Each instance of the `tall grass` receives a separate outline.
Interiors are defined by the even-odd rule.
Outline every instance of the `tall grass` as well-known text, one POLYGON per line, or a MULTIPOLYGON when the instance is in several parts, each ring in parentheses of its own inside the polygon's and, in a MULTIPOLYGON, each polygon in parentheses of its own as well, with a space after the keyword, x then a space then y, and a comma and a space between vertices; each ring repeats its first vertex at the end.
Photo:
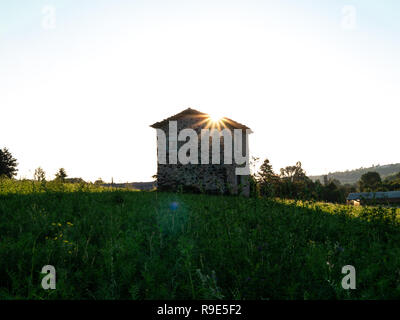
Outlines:
POLYGON ((118 188, 105 187, 91 183, 81 182, 83 183, 64 183, 58 180, 48 181, 19 180, 17 180, 0 177, 0 194, 4 195, 9 194, 24 194, 58 192, 74 192, 78 191, 93 192, 99 192, 106 191, 115 190, 118 188))
POLYGON ((400 298, 400 237, 398 221, 399 210, 380 208, 358 208, 318 203, 221 196, 144 192, 98 189, 94 186, 64 185, 43 187, 29 182, 1 181, 0 189, 0 299, 393 299, 400 298), (55 266, 57 273, 57 290, 45 290, 41 288, 41 268, 47 264, 55 266), (348 291, 341 288, 341 268, 348 264, 356 266, 357 289, 348 291))

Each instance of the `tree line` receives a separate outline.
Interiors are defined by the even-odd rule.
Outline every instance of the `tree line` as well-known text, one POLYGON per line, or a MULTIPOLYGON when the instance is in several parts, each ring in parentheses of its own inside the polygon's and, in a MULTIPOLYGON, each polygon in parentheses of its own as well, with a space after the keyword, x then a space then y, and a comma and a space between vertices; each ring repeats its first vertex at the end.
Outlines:
MULTIPOLYGON (((280 169, 279 173, 275 172, 269 160, 265 159, 257 172, 253 172, 250 178, 251 184, 251 192, 253 196, 276 197, 290 199, 312 200, 339 203, 345 203, 349 193, 360 192, 393 191, 400 190, 400 172, 397 174, 382 180, 380 174, 376 172, 368 172, 362 175, 359 181, 353 184, 342 184, 338 179, 329 179, 327 175, 323 176, 323 181, 318 180, 314 181, 309 178, 304 170, 300 161, 294 165, 285 167, 280 169)), ((260 158, 253 158, 252 161, 254 167, 260 158)))
MULTIPOLYGON (((0 178, 3 177, 11 179, 15 177, 18 171, 17 167, 19 162, 15 159, 7 148, 2 148, 4 149, 0 149, 0 178)), ((67 172, 64 168, 60 168, 55 174, 53 181, 56 181, 64 183, 87 183, 81 178, 68 178, 67 172)), ((41 182, 46 182, 46 172, 39 166, 34 173, 33 180, 41 182)), ((105 182, 100 178, 94 182, 99 186, 105 182)))
MULTIPOLYGON (((265 159, 257 172, 253 172, 250 176, 251 196, 276 197, 290 199, 312 200, 339 203, 345 203, 349 193, 358 192, 395 191, 400 189, 400 172, 394 175, 387 177, 383 180, 378 172, 368 172, 362 175, 359 181, 354 184, 342 184, 338 179, 330 179, 327 175, 323 176, 323 181, 318 180, 314 181, 307 176, 300 161, 294 165, 285 167, 280 169, 279 173, 274 172, 273 168, 269 160, 265 159)), ((16 176, 18 163, 6 147, 0 150, 0 177, 6 177, 11 179, 16 176)), ((54 181, 66 183, 86 183, 82 178, 68 178, 65 168, 60 168, 55 175, 54 181)), ((34 176, 34 180, 42 182, 46 182, 46 172, 40 167, 35 170, 34 176)), ((98 185, 105 184, 100 177, 94 184, 98 185)), ((254 168, 259 159, 253 157, 252 162, 254 168)))

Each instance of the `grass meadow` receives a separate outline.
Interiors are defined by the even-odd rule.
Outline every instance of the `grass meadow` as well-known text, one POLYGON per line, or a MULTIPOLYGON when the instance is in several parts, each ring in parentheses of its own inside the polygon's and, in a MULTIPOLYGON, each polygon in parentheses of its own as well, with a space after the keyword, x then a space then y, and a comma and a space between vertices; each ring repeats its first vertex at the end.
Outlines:
POLYGON ((126 191, 109 189, 85 184, 75 185, 62 183, 0 180, 0 299, 400 299, 400 244, 399 209, 372 207, 353 207, 320 203, 195 194, 126 191), (56 290, 44 290, 41 286, 43 265, 53 265, 56 269, 56 290), (356 270, 356 290, 344 290, 340 284, 344 275, 341 271, 344 265, 353 265, 356 270))

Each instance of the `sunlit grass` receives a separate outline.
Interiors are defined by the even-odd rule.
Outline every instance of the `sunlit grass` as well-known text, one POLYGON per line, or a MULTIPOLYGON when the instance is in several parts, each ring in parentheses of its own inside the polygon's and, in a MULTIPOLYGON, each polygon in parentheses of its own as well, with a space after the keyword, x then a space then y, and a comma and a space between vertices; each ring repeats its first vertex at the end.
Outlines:
POLYGON ((0 299, 396 299, 400 298, 400 235, 398 221, 392 215, 396 210, 381 208, 359 208, 321 203, 173 193, 123 191, 78 185, 71 186, 41 185, 16 181, 2 181, 0 195, 0 299), (57 289, 46 291, 41 288, 41 268, 47 264, 55 266, 57 273, 57 289), (357 290, 347 291, 341 288, 342 265, 355 265, 357 276, 357 290))

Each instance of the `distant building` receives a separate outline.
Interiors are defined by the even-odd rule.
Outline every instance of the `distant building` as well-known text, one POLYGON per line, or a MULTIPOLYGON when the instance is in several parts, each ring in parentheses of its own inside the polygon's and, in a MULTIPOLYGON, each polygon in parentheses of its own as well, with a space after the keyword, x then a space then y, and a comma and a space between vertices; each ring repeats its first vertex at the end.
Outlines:
POLYGON ((370 192, 354 193, 350 193, 347 198, 347 204, 354 205, 377 204, 389 205, 396 204, 400 204, 400 191, 392 191, 388 192, 370 192))
MULTIPOLYGON (((242 155, 248 155, 248 145, 247 133, 251 133, 250 129, 244 125, 225 117, 218 121, 212 121, 210 115, 189 108, 181 112, 164 120, 153 124, 151 128, 160 129, 165 133, 167 141, 170 141, 169 130, 170 121, 176 121, 178 134, 185 129, 193 129, 196 133, 199 142, 201 141, 201 129, 217 129, 220 134, 219 140, 220 160, 219 164, 212 164, 211 157, 212 151, 209 152, 210 158, 209 164, 202 163, 201 147, 199 143, 198 150, 198 164, 189 163, 183 164, 179 162, 175 163, 169 161, 169 155, 171 151, 168 142, 165 150, 167 163, 160 163, 158 160, 157 171, 157 188, 160 190, 169 190, 174 191, 182 189, 197 192, 233 194, 242 194, 248 196, 250 191, 248 175, 236 175, 236 168, 244 166, 238 164, 233 160, 231 164, 225 164, 224 143, 226 143, 225 139, 222 135, 221 130, 227 129, 233 134, 233 129, 238 129, 242 130, 242 155)), ((178 149, 187 142, 177 140, 176 143, 178 149)), ((212 141, 210 136, 209 146, 211 151, 212 141)), ((161 152, 158 144, 157 155, 161 152)))

